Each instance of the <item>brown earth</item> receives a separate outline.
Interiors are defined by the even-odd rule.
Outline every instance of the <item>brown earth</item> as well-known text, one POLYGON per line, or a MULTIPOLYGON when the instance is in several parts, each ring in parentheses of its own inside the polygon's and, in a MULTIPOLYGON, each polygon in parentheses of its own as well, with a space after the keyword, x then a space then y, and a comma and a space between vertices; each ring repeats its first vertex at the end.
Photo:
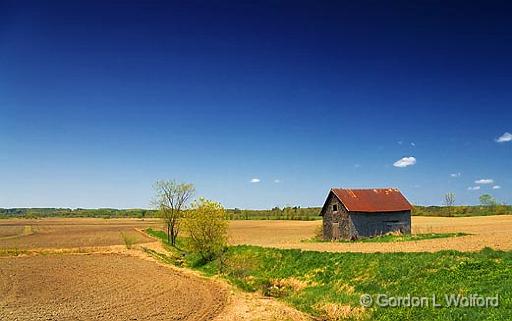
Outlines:
POLYGON ((413 233, 433 233, 462 232, 472 234, 466 236, 404 242, 366 243, 357 242, 351 243, 329 242, 303 242, 303 240, 311 239, 320 226, 322 221, 230 221, 230 239, 232 244, 249 244, 268 247, 287 248, 295 248, 307 250, 338 252, 429 252, 444 250, 477 251, 485 247, 503 250, 512 250, 512 215, 497 216, 461 217, 454 218, 442 217, 412 217, 412 225, 413 233))
POLYGON ((222 311, 226 303, 226 290, 215 283, 186 275, 152 262, 129 256, 112 254, 92 254, 90 255, 47 255, 20 257, 8 257, 0 259, 0 320, 171 320, 211 320, 222 311))
POLYGON ((0 320, 204 320, 228 321, 243 320, 309 320, 308 316, 278 301, 252 293, 243 293, 221 280, 207 279, 194 272, 177 268, 157 261, 143 252, 143 248, 149 248, 155 251, 165 252, 160 243, 139 231, 148 227, 158 228, 162 224, 157 220, 117 219, 44 219, 36 220, 10 219, 0 221, 0 320), (121 233, 138 238, 132 250, 127 250, 121 233), (13 253, 22 255, 12 257, 13 253))
POLYGON ((124 243, 123 235, 132 239, 135 244, 154 241, 142 233, 136 231, 136 228, 160 227, 161 223, 157 220, 127 219, 107 219, 85 218, 59 219, 61 218, 49 218, 47 219, 10 219, 0 220, 0 248, 34 249, 45 248, 74 248, 100 246, 123 245, 124 243), (23 233, 25 232, 30 229, 30 233, 23 233))

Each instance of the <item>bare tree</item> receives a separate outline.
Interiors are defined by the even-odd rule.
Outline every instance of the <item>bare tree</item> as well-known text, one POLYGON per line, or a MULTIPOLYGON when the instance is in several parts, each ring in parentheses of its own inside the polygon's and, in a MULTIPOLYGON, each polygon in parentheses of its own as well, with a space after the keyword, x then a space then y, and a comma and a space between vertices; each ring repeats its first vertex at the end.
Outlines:
POLYGON ((444 197, 444 202, 445 206, 450 207, 454 206, 455 204, 455 194, 450 192, 451 193, 446 193, 444 197))
POLYGON ((183 216, 183 212, 186 208, 188 202, 194 194, 195 190, 193 184, 182 183, 178 183, 174 180, 159 180, 154 183, 155 194, 155 198, 153 202, 155 206, 159 211, 160 216, 163 220, 167 230, 167 241, 174 246, 176 245, 176 240, 179 233, 181 220, 183 216))
POLYGON ((455 194, 450 192, 448 193, 446 193, 444 197, 444 203, 448 208, 448 214, 449 216, 453 216, 453 207, 455 203, 455 194))

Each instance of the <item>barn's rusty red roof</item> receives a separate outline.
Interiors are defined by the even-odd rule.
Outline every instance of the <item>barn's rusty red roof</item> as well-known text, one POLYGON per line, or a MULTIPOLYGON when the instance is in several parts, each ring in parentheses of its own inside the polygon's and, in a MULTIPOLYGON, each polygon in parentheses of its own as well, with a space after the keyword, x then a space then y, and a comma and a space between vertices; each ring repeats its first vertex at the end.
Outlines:
POLYGON ((412 210, 412 206, 397 188, 362 189, 347 189, 333 188, 331 190, 334 194, 341 202, 349 212, 388 212, 412 210))

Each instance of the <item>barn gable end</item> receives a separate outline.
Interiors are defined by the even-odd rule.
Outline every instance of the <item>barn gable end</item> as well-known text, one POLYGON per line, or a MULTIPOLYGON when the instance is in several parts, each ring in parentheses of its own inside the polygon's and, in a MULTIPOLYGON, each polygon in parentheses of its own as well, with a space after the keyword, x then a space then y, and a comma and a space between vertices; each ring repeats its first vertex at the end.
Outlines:
POLYGON ((395 231, 406 234, 411 233, 411 221, 410 216, 412 207, 402 194, 396 189, 331 189, 323 206, 320 215, 323 215, 323 236, 325 240, 332 240, 345 239, 350 240, 362 237, 370 237, 384 234, 395 231))

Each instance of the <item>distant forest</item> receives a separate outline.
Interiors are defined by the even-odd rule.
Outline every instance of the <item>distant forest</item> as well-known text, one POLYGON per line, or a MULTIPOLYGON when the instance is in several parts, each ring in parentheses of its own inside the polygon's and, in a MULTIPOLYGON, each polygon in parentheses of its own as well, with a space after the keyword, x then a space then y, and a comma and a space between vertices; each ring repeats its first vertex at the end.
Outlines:
MULTIPOLYGON (((153 218, 158 217, 158 211, 149 209, 112 209, 108 208, 92 209, 48 208, 10 208, 8 209, 0 208, 0 218, 14 218, 12 217, 27 218, 58 217, 85 217, 108 218, 153 218)), ((317 220, 322 218, 319 215, 321 207, 312 207, 304 208, 296 206, 296 207, 275 208, 268 210, 245 210, 236 208, 226 210, 229 219, 234 220, 317 220)), ((422 216, 434 216, 455 217, 472 216, 501 215, 512 214, 512 206, 508 205, 502 205, 484 206, 481 205, 477 206, 415 206, 411 215, 422 216)))

